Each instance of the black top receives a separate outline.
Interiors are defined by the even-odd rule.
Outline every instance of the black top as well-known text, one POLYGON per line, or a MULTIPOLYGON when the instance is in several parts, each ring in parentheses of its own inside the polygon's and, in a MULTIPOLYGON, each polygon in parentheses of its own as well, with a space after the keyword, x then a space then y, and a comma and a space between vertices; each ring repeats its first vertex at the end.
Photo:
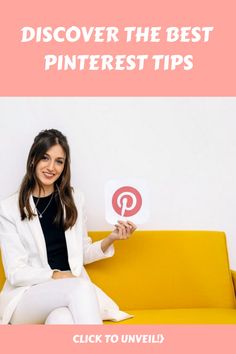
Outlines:
POLYGON ((56 196, 51 194, 50 196, 39 198, 33 197, 37 210, 39 217, 40 222, 44 236, 46 244, 48 262, 51 268, 51 269, 66 270, 71 270, 68 261, 68 255, 64 229, 63 225, 58 226, 54 221, 57 211, 57 205, 56 196), (39 215, 42 214, 42 217, 39 215))

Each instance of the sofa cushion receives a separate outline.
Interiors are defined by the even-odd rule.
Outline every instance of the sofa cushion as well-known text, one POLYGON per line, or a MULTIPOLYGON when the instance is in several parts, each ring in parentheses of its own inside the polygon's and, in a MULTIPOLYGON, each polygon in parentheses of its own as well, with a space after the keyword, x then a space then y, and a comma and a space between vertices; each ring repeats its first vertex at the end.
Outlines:
MULTIPOLYGON (((116 252, 114 257, 91 264, 86 267, 91 277, 92 281, 100 287, 117 302, 122 310, 143 309, 202 308, 235 308, 235 298, 231 274, 229 267, 225 236, 224 232, 194 231, 138 231, 127 241, 116 241, 115 246, 116 252)), ((91 237, 95 240, 105 237, 108 232, 91 232, 91 237)))
POLYGON ((5 280, 5 276, 2 262, 1 253, 0 251, 0 290, 1 290, 4 284, 5 280))
MULTIPOLYGON (((236 309, 226 309, 216 308, 206 309, 201 308, 197 309, 173 309, 151 310, 134 310, 129 312, 134 315, 134 317, 123 321, 118 323, 123 324, 163 324, 236 324, 236 309)), ((117 322, 104 321, 105 324, 114 324, 117 322)))

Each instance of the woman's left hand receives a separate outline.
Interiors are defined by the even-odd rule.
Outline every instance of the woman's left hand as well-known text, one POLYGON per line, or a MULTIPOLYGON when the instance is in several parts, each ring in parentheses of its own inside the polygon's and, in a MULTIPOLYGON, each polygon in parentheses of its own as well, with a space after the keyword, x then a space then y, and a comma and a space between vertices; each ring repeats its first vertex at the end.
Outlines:
POLYGON ((123 221, 119 220, 115 226, 115 228, 109 236, 113 241, 118 240, 124 240, 129 238, 136 229, 137 228, 135 224, 130 221, 123 221))
POLYGON ((112 232, 112 233, 102 240, 101 247, 102 251, 105 252, 108 248, 108 247, 112 245, 114 241, 119 240, 124 240, 129 238, 136 229, 137 228, 135 224, 130 221, 118 221, 116 225, 115 224, 115 228, 112 232))

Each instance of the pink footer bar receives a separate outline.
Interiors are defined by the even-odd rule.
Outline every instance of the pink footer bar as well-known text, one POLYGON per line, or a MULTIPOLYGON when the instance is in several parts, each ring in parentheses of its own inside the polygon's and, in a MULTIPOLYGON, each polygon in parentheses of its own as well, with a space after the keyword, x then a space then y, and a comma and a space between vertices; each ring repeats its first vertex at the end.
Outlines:
POLYGON ((236 325, 144 325, 115 325, 96 326, 64 325, 52 326, 32 325, 28 326, 22 325, 14 326, 2 325, 0 328, 1 353, 46 353, 68 354, 81 353, 122 353, 153 353, 170 354, 174 353, 189 354, 198 354, 209 353, 220 354, 225 353, 230 354, 235 352, 236 325))

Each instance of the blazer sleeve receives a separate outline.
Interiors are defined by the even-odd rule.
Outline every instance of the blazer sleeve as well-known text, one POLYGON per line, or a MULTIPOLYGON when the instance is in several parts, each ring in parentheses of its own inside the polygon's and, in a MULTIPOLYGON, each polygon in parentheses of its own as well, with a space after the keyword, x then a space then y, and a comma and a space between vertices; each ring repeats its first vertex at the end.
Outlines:
POLYGON ((83 262, 84 264, 88 264, 99 260, 111 257, 114 255, 114 246, 112 245, 104 252, 102 251, 101 246, 102 240, 97 241, 93 242, 92 241, 91 237, 88 236, 87 227, 87 218, 85 209, 84 204, 84 198, 83 194, 79 193, 76 197, 79 204, 79 209, 78 207, 79 213, 79 217, 81 221, 82 225, 83 243, 83 262))
POLYGON ((24 247, 21 241, 18 233, 16 227, 15 223, 9 215, 7 215, 7 209, 6 211, 0 202, 0 243, 1 247, 2 259, 6 277, 12 286, 28 286, 48 281, 52 276, 53 270, 41 267, 33 267, 29 265, 28 260, 28 252, 24 247))

